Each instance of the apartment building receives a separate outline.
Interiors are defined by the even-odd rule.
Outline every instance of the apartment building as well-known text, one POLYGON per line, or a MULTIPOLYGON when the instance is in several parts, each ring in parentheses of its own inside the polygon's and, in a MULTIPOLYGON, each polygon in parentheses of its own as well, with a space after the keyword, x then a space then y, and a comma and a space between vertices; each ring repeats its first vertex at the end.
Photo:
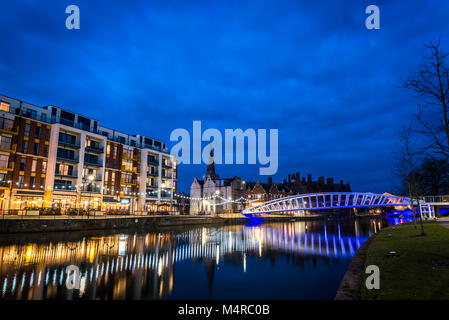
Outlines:
POLYGON ((3 210, 14 209, 53 207, 65 210, 82 208, 113 212, 123 211, 140 212, 170 211, 175 203, 174 195, 177 187, 177 168, 176 161, 167 151, 165 143, 142 135, 131 135, 101 126, 98 121, 55 106, 40 107, 0 94, 0 206, 3 210))

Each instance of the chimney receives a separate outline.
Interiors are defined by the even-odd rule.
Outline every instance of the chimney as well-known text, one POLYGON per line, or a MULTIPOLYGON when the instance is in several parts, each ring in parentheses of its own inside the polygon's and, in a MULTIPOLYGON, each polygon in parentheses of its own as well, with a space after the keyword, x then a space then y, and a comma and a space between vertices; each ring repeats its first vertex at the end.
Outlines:
POLYGON ((324 176, 320 176, 322 177, 319 177, 319 184, 322 184, 323 186, 324 182, 324 176))
POLYGON ((292 175, 288 174, 288 183, 291 184, 291 176, 292 175))
POLYGON ((310 174, 308 174, 308 183, 310 184, 312 181, 312 175, 310 174))
POLYGON ((272 177, 268 177, 268 184, 271 185, 272 185, 272 177))
POLYGON ((283 183, 285 186, 286 182, 286 179, 283 179, 283 183))
POLYGON ((327 178, 327 185, 333 185, 333 178, 327 178))

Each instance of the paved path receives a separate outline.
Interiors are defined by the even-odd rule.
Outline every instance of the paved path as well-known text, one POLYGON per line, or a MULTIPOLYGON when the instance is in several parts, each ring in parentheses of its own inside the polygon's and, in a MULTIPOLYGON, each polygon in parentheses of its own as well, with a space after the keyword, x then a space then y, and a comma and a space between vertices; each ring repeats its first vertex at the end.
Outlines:
POLYGON ((444 227, 449 229, 449 217, 443 217, 439 219, 438 218, 437 223, 440 225, 444 227))

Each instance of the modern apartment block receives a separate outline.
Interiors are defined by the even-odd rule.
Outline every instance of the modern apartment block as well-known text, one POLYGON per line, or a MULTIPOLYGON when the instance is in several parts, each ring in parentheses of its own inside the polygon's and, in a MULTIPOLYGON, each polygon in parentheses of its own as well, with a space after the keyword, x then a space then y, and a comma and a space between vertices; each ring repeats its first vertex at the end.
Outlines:
POLYGON ((66 210, 82 208, 113 212, 120 211, 141 212, 171 211, 175 202, 173 195, 177 188, 177 168, 176 161, 167 151, 165 143, 140 135, 130 135, 100 126, 98 121, 54 106, 39 107, 19 100, 0 95, 0 207, 4 210, 15 209, 51 207, 66 210))

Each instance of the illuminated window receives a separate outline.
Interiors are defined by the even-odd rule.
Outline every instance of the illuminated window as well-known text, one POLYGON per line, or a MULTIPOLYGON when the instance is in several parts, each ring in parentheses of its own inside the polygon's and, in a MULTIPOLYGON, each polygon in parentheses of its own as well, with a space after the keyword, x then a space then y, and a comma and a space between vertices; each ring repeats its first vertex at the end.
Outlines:
POLYGON ((6 102, 2 101, 0 103, 0 111, 2 111, 9 112, 10 110, 10 104, 6 102))
POLYGON ((47 167, 47 163, 48 162, 44 161, 42 163, 42 173, 45 174, 46 172, 47 167))
POLYGON ((33 159, 32 161, 32 165, 31 170, 32 172, 36 172, 37 162, 37 160, 33 159))

